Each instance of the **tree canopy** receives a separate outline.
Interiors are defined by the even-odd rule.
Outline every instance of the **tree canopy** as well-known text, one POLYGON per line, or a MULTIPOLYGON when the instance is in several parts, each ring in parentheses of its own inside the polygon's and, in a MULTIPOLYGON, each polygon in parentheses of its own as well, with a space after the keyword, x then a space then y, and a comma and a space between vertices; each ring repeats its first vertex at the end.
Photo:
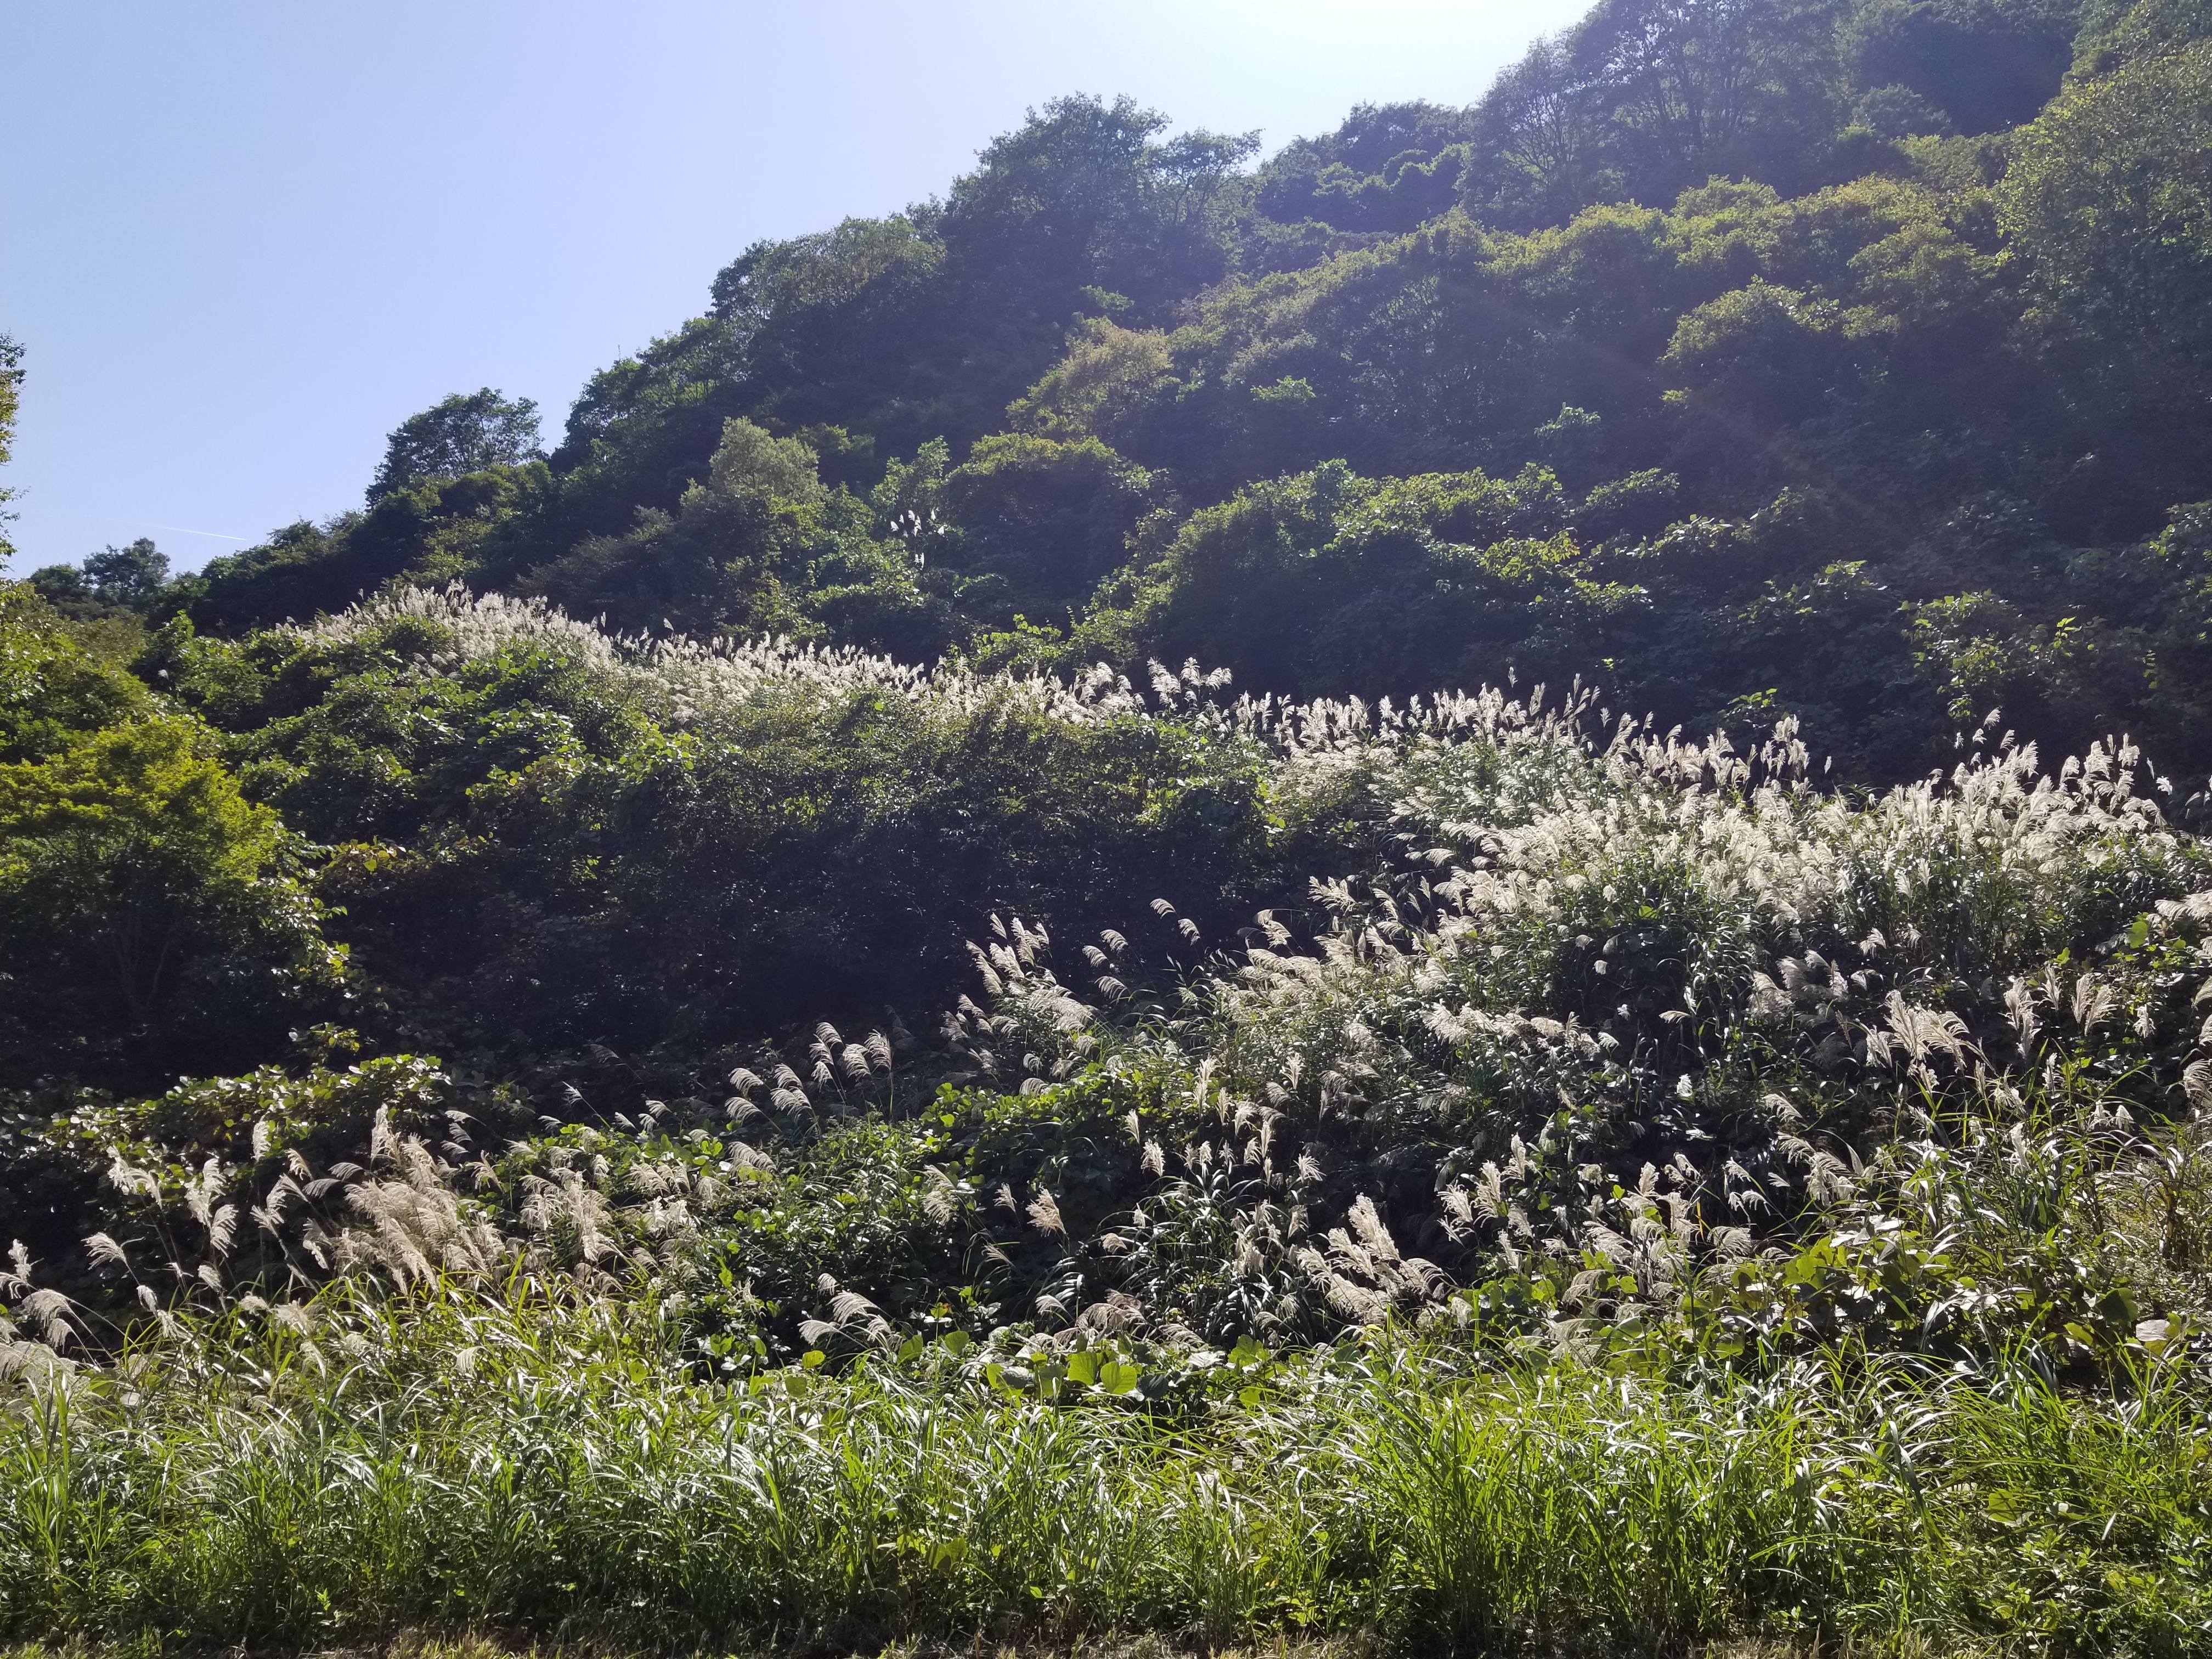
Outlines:
POLYGON ((388 438, 386 456, 367 493, 371 506, 386 496, 430 481, 455 478, 531 459, 538 453, 538 422, 535 403, 527 398, 511 400, 488 386, 474 393, 455 393, 403 422, 388 438))

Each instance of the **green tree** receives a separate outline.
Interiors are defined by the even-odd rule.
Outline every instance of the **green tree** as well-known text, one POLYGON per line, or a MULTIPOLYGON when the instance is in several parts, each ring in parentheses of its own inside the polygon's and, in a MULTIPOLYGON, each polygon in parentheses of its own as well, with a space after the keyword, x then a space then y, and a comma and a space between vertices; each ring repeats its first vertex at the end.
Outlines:
POLYGON ((2212 41, 2198 41, 2179 51, 2136 58, 2108 76, 2071 88, 2014 139, 2013 160, 1997 191, 1998 216, 2030 302, 2028 340, 2058 381, 2037 419, 2060 436, 2068 521, 2091 537, 2142 535, 2163 505, 2201 495, 2212 451, 2212 41))
POLYGON ((2204 161, 2212 152, 2212 42, 2197 42, 2179 51, 2130 62, 2112 74, 2071 90, 2020 134, 1999 194, 2000 222, 2027 263, 2030 286, 2051 325, 2082 327, 2156 351, 2185 341, 2200 349, 2212 335, 2212 175, 2204 161))
POLYGON ((1610 103, 1620 169, 1631 191, 1647 199, 1666 198, 1715 173, 1741 173, 1803 187, 1811 156, 1826 145, 1837 125, 1832 5, 1795 0, 1600 0, 1571 37, 1576 70, 1610 103))
POLYGON ((27 585, 49 604, 64 611, 94 604, 92 588, 81 565, 57 564, 34 569, 25 580, 27 585))
POLYGON ((1832 348, 1836 327, 1832 309, 1799 292, 1755 279, 1752 283, 1696 307, 1682 315, 1660 365, 1685 382, 1686 401, 1746 423, 1738 441, 1814 412, 1832 381, 1837 355, 1832 348))
POLYGON ((538 421, 535 402, 527 398, 511 400, 489 386, 472 394, 456 393, 405 421, 388 436, 386 457, 367 494, 371 505, 387 495, 431 479, 459 477, 498 465, 514 465, 538 457, 538 421))
POLYGON ((1164 331, 1127 330, 1103 318, 1090 319, 1071 339, 1069 354, 1007 410, 1014 428, 1064 441, 1092 435, 1110 442, 1119 426, 1171 378, 1174 366, 1164 331))
POLYGON ((85 559, 81 566, 54 565, 33 572, 27 580, 50 603, 70 615, 96 617, 118 611, 148 612, 170 592, 169 561, 151 539, 142 538, 122 548, 111 545, 85 559))
POLYGON ((1223 185, 1257 149, 1257 134, 1231 137, 1196 131, 1160 142, 1168 118, 1124 96, 1111 102, 1079 96, 1057 99, 983 150, 981 167, 956 184, 946 204, 942 234, 957 270, 1002 292, 1008 288, 1040 311, 1039 322, 1065 323, 1066 307, 1088 286, 1125 296, 1145 313, 1224 274, 1227 263, 1223 232, 1210 211, 1223 185))
MULTIPOLYGON (((1237 170, 1255 149, 1255 138, 1196 132, 1165 137, 1166 118, 1127 100, 1057 99, 984 149, 977 169, 955 181, 946 198, 878 221, 849 220, 825 234, 750 247, 714 282, 714 314, 684 346, 659 342, 624 384, 608 377, 588 392, 590 430, 610 449, 620 426, 634 422, 698 444, 688 464, 695 470, 715 440, 701 424, 705 413, 743 414, 785 430, 830 424, 873 438, 879 453, 909 453, 934 436, 963 447, 992 430, 1006 405, 1052 363, 1078 317, 1109 315, 1158 325, 1183 297, 1234 268, 1237 170)), ((653 462, 666 477, 665 451, 655 446, 653 462)), ((572 419, 571 446, 584 430, 572 419)))
POLYGON ((163 712, 129 677, 88 659, 45 608, 19 598, 0 617, 0 672, 8 694, 0 717, 0 970, 8 976, 0 1018, 0 1076, 13 1083, 64 1075, 112 1085, 143 1085, 188 1069, 255 1062, 283 1048, 287 1024, 337 969, 296 868, 298 851, 273 809, 249 802, 215 753, 215 735, 193 718, 163 712))
POLYGON ((94 658, 64 631, 61 619, 29 584, 0 583, 0 763, 41 760, 61 751, 92 731, 149 714, 154 702, 144 684, 94 658))
POLYGON ((1480 160, 1465 177, 1464 197, 1469 208, 1486 221, 1522 229, 1565 222, 1619 180, 1607 171, 1603 147, 1606 101, 1565 36, 1538 40, 1520 61, 1500 74, 1479 106, 1480 160))
MULTIPOLYGON (((19 405, 19 386, 23 375, 21 344, 9 336, 0 333, 0 465, 5 465, 12 457, 12 444, 19 405)), ((6 503, 13 497, 13 490, 0 485, 0 566, 3 566, 15 550, 6 534, 6 526, 15 515, 6 510, 6 503)))
POLYGON ((0 767, 0 931, 9 966, 6 1070, 17 1074, 76 1073, 98 1083, 143 1083, 163 1073, 250 1063, 283 1048, 286 1015, 296 1017, 300 994, 337 965, 319 941, 313 903, 285 866, 288 840, 274 811, 246 802, 194 722, 161 718, 100 732, 48 762, 0 767))
POLYGON ((33 572, 26 580, 48 602, 70 615, 99 617, 121 611, 148 612, 170 591, 169 561, 151 539, 143 538, 122 548, 111 544, 78 566, 54 564, 33 572))
POLYGON ((169 580, 170 562, 150 538, 142 538, 120 549, 112 545, 84 560, 84 568, 94 592, 105 601, 141 609, 159 597, 169 580))
POLYGON ((1124 539, 1152 502, 1153 482, 1146 470, 1131 465, 1095 437, 1065 443, 1026 434, 998 434, 980 441, 966 464, 950 473, 944 497, 953 523, 960 527, 963 568, 988 572, 1004 581, 1008 610, 1052 621, 1079 603, 1124 558, 1124 539))
POLYGON ((1472 123, 1467 111, 1419 102, 1358 106, 1332 135, 1294 141, 1255 174, 1255 199, 1261 210, 1274 219, 1291 223, 1315 219, 1342 231, 1407 231, 1449 207, 1461 176, 1472 123))
POLYGON ((2057 92, 2071 56, 2075 8, 2061 0, 1874 0, 1846 25, 1844 46, 1860 85, 1873 88, 1905 88, 1929 101, 1966 134, 1995 131, 2027 120, 2057 92))
POLYGON ((521 585, 583 615, 604 616, 623 628, 653 629, 670 624, 702 635, 726 627, 747 633, 807 631, 793 603, 816 584, 815 561, 831 549, 832 535, 825 517, 834 506, 860 512, 848 494, 833 497, 819 480, 814 451, 796 439, 777 437, 749 419, 732 418, 705 469, 707 477, 686 489, 675 513, 641 510, 628 534, 586 538, 562 557, 533 570, 521 585))

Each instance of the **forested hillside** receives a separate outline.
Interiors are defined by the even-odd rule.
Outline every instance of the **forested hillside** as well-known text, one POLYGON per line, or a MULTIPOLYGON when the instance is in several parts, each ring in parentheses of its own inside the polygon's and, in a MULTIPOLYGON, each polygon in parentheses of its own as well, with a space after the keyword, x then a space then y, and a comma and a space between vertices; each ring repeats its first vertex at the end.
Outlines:
MULTIPOLYGON (((165 594, 156 610, 222 636, 340 608, 395 580, 534 595, 623 630, 787 634, 927 661, 951 649, 988 665, 1139 670, 1148 657, 1232 667, 1240 691, 1371 696, 1584 673, 1637 713, 1742 735, 1790 712, 1849 776, 1892 782, 1945 760, 1957 725, 2000 706, 2015 728, 2064 747, 2124 727, 2177 774, 2212 769, 2202 709, 2208 349, 2212 282, 2201 8, 1973 3, 1607 5, 1521 63, 1471 108, 1369 108, 1250 169, 1251 140, 1184 133, 1126 101, 1061 99, 991 146, 939 201, 746 252, 713 280, 711 310, 594 379, 542 459, 532 415, 489 393, 452 400, 402 429, 362 512, 293 528, 165 594)), ((82 585, 59 570, 36 579, 58 599, 82 585)))
MULTIPOLYGON (((549 448, 534 406, 485 387, 406 421, 358 506, 181 577, 149 541, 0 584, 0 1637, 177 1644, 374 1640, 408 1624, 686 1644, 1129 1634, 1482 1652, 1675 1652, 1722 1639, 1884 1652, 2186 1653, 2212 1641, 2212 8, 2197 0, 1607 0, 1466 106, 1370 106, 1273 155, 1116 100, 1058 99, 906 213, 748 249, 712 279, 707 311, 592 380, 549 448)), ((0 341, 0 459, 28 355, 0 341)))

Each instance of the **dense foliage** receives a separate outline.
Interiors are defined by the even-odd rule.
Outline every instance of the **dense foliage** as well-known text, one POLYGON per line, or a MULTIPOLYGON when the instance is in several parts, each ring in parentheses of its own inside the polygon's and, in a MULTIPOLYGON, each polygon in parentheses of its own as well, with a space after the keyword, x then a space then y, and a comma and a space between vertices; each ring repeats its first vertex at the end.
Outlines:
MULTIPOLYGON (((451 398, 402 426, 362 513, 300 526, 150 597, 98 578, 92 598, 228 635, 338 609, 395 580, 533 593, 622 629, 783 635, 927 660, 953 649, 984 664, 1140 672, 1148 657, 1236 665, 1243 690, 1363 696, 1585 672, 1663 724, 1749 733, 1789 712, 1848 777, 1889 783, 1941 762, 1957 717, 2002 706, 2021 733, 2069 749, 2124 728, 2177 769, 2211 770, 2203 689, 2212 258, 2212 58, 2201 6, 1949 0, 1622 0, 1534 50, 1473 107, 1370 107, 1248 170, 1249 140, 1184 134, 1124 100, 1057 100, 990 146, 941 201, 747 252, 714 280, 711 311, 593 379, 549 455, 536 450, 536 411, 487 390, 451 398), (1253 591, 1229 611, 1206 600, 1207 573, 1253 591)), ((88 581, 57 567, 33 580, 81 609, 88 581)))
MULTIPOLYGON (((181 577, 144 541, 0 589, 0 1636, 217 1643, 362 1641, 403 1620, 701 1643, 1159 1632, 1209 1644, 1301 1631, 1417 1650, 1668 1651, 1717 1638, 1926 1651, 2186 1653, 2211 1640, 2212 855, 2199 839, 2212 761, 2212 16, 2195 0, 1607 0, 1466 107, 1373 106, 1271 157, 1117 100, 1049 103, 936 201, 744 253, 714 281, 710 312, 593 379, 549 452, 527 402, 459 393, 399 428, 363 507, 181 577)), ((0 342, 1 459, 17 357, 0 342)))
MULTIPOLYGON (((271 792, 302 822, 378 831, 323 854, 307 906, 267 877, 248 915, 307 965, 254 980, 269 1008, 322 1000, 283 1063, 133 1094, 124 1014, 103 1090, 58 1080, 91 1038, 13 1096, 6 1124, 19 1399, 0 1533, 14 1629, 343 1635, 398 1619, 556 1622, 651 1607, 681 1642, 811 1631, 1363 1628, 1405 1644, 1654 1643, 1740 1632, 2185 1651, 2205 1627, 2205 1319, 2211 1304, 2212 868, 2132 746, 2100 746, 2057 770, 1986 728, 1952 773, 1862 800, 1826 789, 1786 719, 1756 752, 1682 743, 1596 703, 1486 693, 1403 708, 1228 699, 1197 676, 1026 682, 830 652, 616 640, 537 605, 416 592, 255 641, 258 658, 172 631, 169 695, 234 720, 289 680, 321 697, 236 739, 58 646, 42 666, 61 753, 173 727, 229 755, 192 775, 216 805, 271 792), (933 972, 932 919, 1018 886, 1041 915, 1122 905, 1125 930, 991 917, 945 1018, 740 1037, 779 998, 933 972), (1186 878, 1208 896, 1284 894, 1238 927, 1111 884, 1186 878), (771 918, 795 913, 828 945, 911 927, 902 960, 844 963, 771 918), (432 733, 406 765, 339 744, 432 733), (481 896, 529 893, 526 927, 481 896), (408 1051, 436 1032, 462 1064, 408 1051)), ((175 898, 216 916, 270 819, 229 808, 230 840, 171 877, 175 898)), ((180 945, 185 964, 246 959, 220 935, 180 945)))

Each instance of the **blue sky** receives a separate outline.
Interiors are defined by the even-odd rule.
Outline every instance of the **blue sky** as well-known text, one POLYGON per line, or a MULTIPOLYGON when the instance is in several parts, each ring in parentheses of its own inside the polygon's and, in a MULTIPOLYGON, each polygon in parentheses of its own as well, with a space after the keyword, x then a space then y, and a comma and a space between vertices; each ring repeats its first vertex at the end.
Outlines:
POLYGON ((550 436, 588 374, 702 309, 712 274, 749 243, 890 210, 939 190, 1028 107, 1063 92, 1129 93, 1186 125, 1261 132, 1267 148, 1333 126, 1358 100, 1470 101, 1534 36, 1571 23, 1582 0, 1443 4, 1422 0, 1127 0, 1118 4, 759 4, 702 0, 479 0, 157 3, 153 0, 0 0, 9 134, 0 151, 0 324, 28 348, 22 414, 9 483, 19 491, 15 574, 149 534, 182 567, 357 503, 393 425, 450 392, 489 385, 539 401, 550 436))

